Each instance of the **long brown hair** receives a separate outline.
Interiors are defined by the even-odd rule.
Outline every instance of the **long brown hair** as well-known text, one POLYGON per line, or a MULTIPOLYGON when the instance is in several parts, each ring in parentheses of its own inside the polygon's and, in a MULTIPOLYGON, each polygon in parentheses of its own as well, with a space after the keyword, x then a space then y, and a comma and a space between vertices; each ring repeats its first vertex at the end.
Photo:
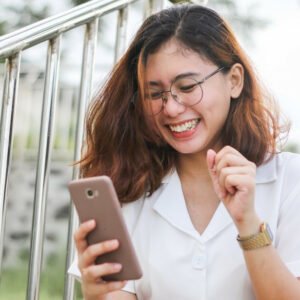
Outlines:
POLYGON ((173 37, 188 48, 198 53, 219 66, 225 67, 223 72, 228 71, 233 64, 240 63, 244 69, 244 88, 238 100, 232 101, 229 114, 222 135, 223 145, 230 145, 239 151, 248 159, 259 165, 263 163, 268 153, 270 158, 276 151, 276 142, 280 132, 277 114, 272 111, 271 107, 267 107, 263 91, 247 57, 239 45, 230 28, 222 18, 213 10, 197 5, 179 5, 162 11, 149 17, 140 28, 127 51, 112 71, 106 83, 97 96, 90 108, 87 116, 86 135, 86 149, 80 162, 82 174, 85 177, 105 174, 111 177, 114 183, 121 203, 133 201, 146 194, 151 195, 160 185, 163 177, 174 167, 176 156, 176 151, 161 141, 155 130, 151 130, 151 126, 143 108, 143 76, 142 71, 146 64, 148 55, 158 50, 165 43, 173 37))

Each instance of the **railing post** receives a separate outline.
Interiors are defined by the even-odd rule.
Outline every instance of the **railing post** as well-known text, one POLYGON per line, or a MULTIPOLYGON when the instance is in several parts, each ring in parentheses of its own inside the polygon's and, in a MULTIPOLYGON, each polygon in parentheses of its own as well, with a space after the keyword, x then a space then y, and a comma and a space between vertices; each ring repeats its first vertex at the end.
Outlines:
POLYGON ((51 149, 53 132, 55 107, 56 103, 57 93, 58 79, 60 56, 60 36, 59 36, 49 40, 48 48, 45 83, 41 123, 37 173, 35 189, 34 206, 32 231, 31 244, 31 251, 27 291, 27 300, 35 300, 39 299, 39 290, 41 267, 42 263, 43 245, 45 226, 45 221, 46 201, 48 181, 50 166, 51 149))
MULTIPOLYGON (((84 121, 87 105, 91 98, 93 82, 93 78, 95 59, 95 55, 97 43, 98 25, 98 19, 95 19, 92 23, 88 23, 86 26, 84 45, 82 68, 81 73, 80 96, 78 104, 77 126, 76 131, 76 136, 74 154, 74 161, 78 161, 81 156, 81 152, 84 134, 84 121)), ((69 222, 68 237, 67 254, 66 265, 65 280, 64 299, 68 300, 74 299, 75 294, 74 291, 74 277, 68 275, 67 271, 73 261, 75 252, 75 247, 73 239, 73 233, 78 224, 78 218, 73 205, 71 205, 70 219, 69 222)), ((79 166, 75 165, 73 171, 73 178, 75 179, 79 177, 79 166)))
POLYGON ((2 263, 4 242, 5 224, 7 205, 7 198, 6 200, 8 174, 11 160, 12 142, 13 125, 15 110, 15 106, 17 99, 21 54, 19 53, 11 57, 6 60, 6 70, 3 93, 1 114, 0 135, 0 279, 1 277, 2 263))
POLYGON ((126 46, 127 24, 128 22, 128 5, 124 8, 120 9, 118 13, 117 32, 116 36, 115 53, 114 62, 116 63, 117 61, 121 56, 124 53, 126 46))

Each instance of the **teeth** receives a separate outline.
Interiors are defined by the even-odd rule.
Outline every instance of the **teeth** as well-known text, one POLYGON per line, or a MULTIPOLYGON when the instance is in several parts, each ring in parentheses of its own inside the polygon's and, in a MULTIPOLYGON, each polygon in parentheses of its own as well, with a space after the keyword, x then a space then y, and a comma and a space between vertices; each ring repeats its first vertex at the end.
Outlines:
POLYGON ((189 130, 190 130, 196 127, 196 125, 201 121, 198 119, 194 120, 192 120, 180 125, 173 126, 171 125, 168 127, 172 130, 170 131, 179 132, 183 132, 189 130))

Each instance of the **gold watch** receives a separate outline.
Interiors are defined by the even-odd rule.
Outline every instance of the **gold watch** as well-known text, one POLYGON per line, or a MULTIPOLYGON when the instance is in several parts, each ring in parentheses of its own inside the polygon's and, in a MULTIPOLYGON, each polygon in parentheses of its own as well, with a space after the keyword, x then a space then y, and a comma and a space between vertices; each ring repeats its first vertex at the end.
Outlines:
POLYGON ((261 224, 259 232, 255 234, 245 237, 240 237, 238 234, 237 239, 239 243, 240 247, 244 250, 251 250, 267 246, 271 244, 273 239, 273 236, 269 225, 265 222, 261 224))

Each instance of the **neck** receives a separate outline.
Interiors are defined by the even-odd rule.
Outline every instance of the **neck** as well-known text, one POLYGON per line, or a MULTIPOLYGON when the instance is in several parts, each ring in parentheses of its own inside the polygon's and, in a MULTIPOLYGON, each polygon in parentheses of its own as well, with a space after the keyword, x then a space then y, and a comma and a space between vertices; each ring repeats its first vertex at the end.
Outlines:
POLYGON ((177 169, 179 175, 181 179, 188 179, 190 180, 195 179, 199 180, 210 181, 210 178, 207 165, 206 158, 206 153, 204 154, 200 153, 202 154, 180 154, 178 158, 177 169))
POLYGON ((207 146, 202 150, 196 153, 188 154, 178 153, 177 160, 177 171, 181 178, 198 179, 207 180, 205 181, 210 181, 210 177, 207 164, 207 153, 208 149, 213 149, 217 152, 222 149, 222 144, 220 140, 209 143, 211 144, 207 146))

